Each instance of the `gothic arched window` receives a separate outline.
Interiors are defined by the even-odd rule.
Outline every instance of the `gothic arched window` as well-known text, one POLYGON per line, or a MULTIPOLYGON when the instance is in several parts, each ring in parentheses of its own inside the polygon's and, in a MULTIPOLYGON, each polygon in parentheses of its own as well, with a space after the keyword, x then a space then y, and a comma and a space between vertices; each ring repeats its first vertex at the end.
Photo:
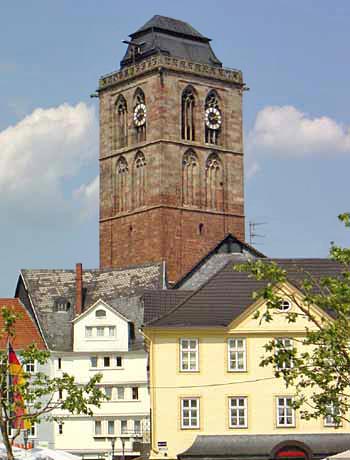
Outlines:
POLYGON ((211 209, 220 210, 223 208, 223 168, 222 163, 219 157, 216 153, 209 154, 206 164, 206 206, 211 209))
POLYGON ((117 148, 121 148, 127 146, 128 131, 127 108, 127 104, 125 99, 121 94, 116 101, 115 109, 115 113, 116 121, 115 119, 116 127, 116 142, 117 148))
POLYGON ((115 200, 115 204, 116 212, 123 212, 127 210, 127 200, 128 192, 127 188, 128 174, 128 165, 126 160, 122 155, 118 160, 116 164, 116 179, 115 200))
POLYGON ((182 139, 191 141, 195 141, 195 98, 194 91, 192 87, 188 86, 182 93, 182 102, 181 100, 182 108, 182 118, 181 133, 182 139))
POLYGON ((198 205, 199 199, 199 169, 198 160, 197 156, 193 150, 189 150, 184 154, 183 159, 182 166, 183 188, 183 205, 198 205))
POLYGON ((134 124, 135 140, 137 143, 146 141, 146 130, 147 112, 144 92, 139 88, 137 88, 134 95, 134 107, 133 120, 134 124))
POLYGON ((208 94, 205 101, 205 142, 218 145, 220 140, 220 136, 222 120, 221 113, 219 105, 219 99, 216 91, 212 90, 208 94))
POLYGON ((146 175, 146 162, 145 157, 143 153, 139 151, 136 153, 133 166, 133 204, 134 208, 140 207, 144 205, 145 203, 146 175))

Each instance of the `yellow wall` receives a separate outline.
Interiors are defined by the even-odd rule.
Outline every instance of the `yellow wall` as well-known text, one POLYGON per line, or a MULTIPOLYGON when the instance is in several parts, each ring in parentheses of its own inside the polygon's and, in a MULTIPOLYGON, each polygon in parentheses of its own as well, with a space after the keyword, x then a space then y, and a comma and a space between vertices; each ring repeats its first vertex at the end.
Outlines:
MULTIPOLYGON (((260 368, 259 363, 264 353, 263 347, 272 337, 301 336, 305 330, 305 326, 312 327, 303 317, 295 324, 287 324, 285 314, 277 313, 272 323, 261 325, 252 316, 259 303, 255 307, 228 328, 206 330, 196 329, 189 330, 183 329, 144 329, 150 340, 151 378, 151 403, 153 419, 153 451, 150 458, 164 458, 164 452, 157 453, 157 441, 166 441, 168 448, 168 458, 173 458, 191 446, 197 434, 284 434, 296 432, 303 433, 334 432, 335 428, 324 426, 323 420, 304 421, 296 414, 296 428, 286 427, 281 428, 276 426, 276 396, 293 395, 292 388, 286 389, 281 379, 273 378, 272 368, 260 368), (247 337, 247 372, 229 372, 227 361, 227 338, 238 336, 247 337), (179 339, 184 337, 199 338, 199 372, 179 372, 179 339), (200 397, 200 429, 180 429, 180 398, 185 397, 200 397), (248 428, 229 428, 229 417, 228 400, 229 396, 246 396, 248 400, 248 428)), ((350 427, 345 424, 336 432, 348 432, 350 427)))

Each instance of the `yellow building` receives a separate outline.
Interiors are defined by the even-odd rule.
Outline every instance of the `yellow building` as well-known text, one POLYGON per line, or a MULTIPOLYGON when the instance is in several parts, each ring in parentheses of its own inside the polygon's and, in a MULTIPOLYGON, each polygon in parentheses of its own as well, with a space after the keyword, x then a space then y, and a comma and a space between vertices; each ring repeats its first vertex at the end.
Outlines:
MULTIPOLYGON (((301 317, 296 323, 287 323, 286 311, 297 311, 298 307, 287 299, 275 314, 273 322, 261 324, 253 316, 257 310, 264 308, 263 299, 252 300, 252 293, 260 288, 262 284, 242 273, 233 270, 231 260, 195 291, 169 291, 155 292, 144 297, 145 312, 152 311, 154 317, 157 309, 166 313, 145 325, 143 331, 148 342, 150 357, 150 383, 152 418, 152 436, 151 459, 247 458, 251 459, 284 458, 321 458, 350 448, 349 422, 336 429, 331 416, 325 419, 306 421, 290 406, 293 400, 293 388, 286 388, 282 380, 274 377, 272 368, 260 367, 259 363, 264 353, 264 345, 273 338, 280 338, 286 347, 297 343, 292 340, 305 335, 305 327, 311 324, 301 317)), ((290 282, 283 289, 295 295, 300 295, 296 285, 300 267, 317 276, 321 273, 334 273, 337 269, 335 263, 326 259, 308 260, 304 259, 278 261, 288 270, 290 282)), ((314 314, 331 319, 327 314, 315 307, 314 314)))

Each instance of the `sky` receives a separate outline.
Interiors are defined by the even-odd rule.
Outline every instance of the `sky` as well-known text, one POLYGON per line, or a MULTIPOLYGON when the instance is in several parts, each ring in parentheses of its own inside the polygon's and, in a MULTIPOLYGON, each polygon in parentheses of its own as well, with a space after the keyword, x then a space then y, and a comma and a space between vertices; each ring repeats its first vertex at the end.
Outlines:
POLYGON ((350 183, 350 62, 348 58, 350 1, 308 0, 293 2, 285 0, 219 0, 178 0, 174 2, 156 0, 125 2, 117 0, 45 0, 0 2, 0 298, 13 296, 20 268, 73 268, 77 261, 87 268, 98 268, 98 101, 89 97, 96 89, 101 75, 117 70, 126 48, 122 41, 156 14, 182 19, 213 40, 212 47, 225 67, 241 69, 250 91, 244 93, 245 190, 247 241, 249 241, 249 222, 259 223, 253 243, 259 250, 272 257, 327 257, 331 240, 340 245, 349 245, 349 234, 337 220, 338 213, 349 211, 350 183))

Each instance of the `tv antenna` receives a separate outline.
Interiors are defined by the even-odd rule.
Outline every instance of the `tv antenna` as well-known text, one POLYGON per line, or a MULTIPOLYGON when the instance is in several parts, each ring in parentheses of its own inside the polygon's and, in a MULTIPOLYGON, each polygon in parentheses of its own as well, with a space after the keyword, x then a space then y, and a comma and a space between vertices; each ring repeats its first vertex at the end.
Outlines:
POLYGON ((257 238, 264 238, 267 236, 266 235, 258 233, 257 232, 257 227, 268 224, 266 223, 268 222, 259 222, 249 221, 249 242, 251 245, 262 244, 261 242, 259 243, 258 243, 254 240, 257 238))

